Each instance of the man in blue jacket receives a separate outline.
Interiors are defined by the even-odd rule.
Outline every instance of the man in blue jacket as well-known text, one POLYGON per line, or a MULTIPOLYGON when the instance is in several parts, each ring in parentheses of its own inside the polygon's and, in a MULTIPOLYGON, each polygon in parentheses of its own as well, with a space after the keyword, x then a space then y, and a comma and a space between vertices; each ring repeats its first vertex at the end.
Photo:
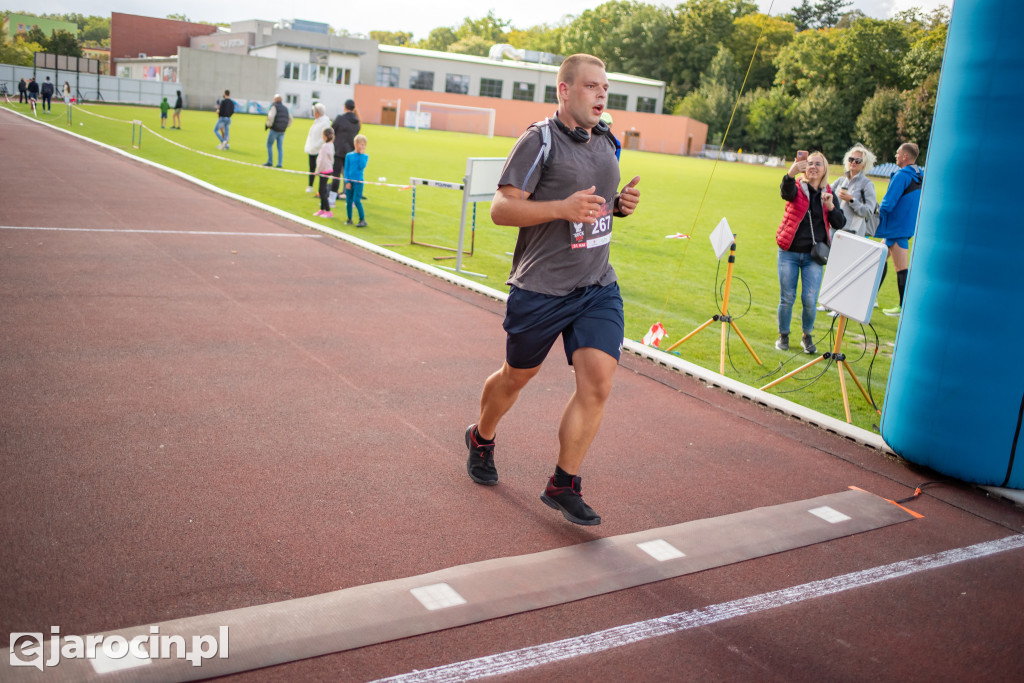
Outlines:
POLYGON ((920 150, 916 144, 907 142, 901 145, 896 152, 896 161, 899 168, 892 176, 885 195, 879 206, 879 223, 874 237, 883 238, 896 269, 897 281, 900 302, 898 306, 882 310, 885 315, 897 316, 901 313, 904 297, 909 260, 909 241, 914 235, 920 199, 923 176, 923 170, 915 164, 920 150))

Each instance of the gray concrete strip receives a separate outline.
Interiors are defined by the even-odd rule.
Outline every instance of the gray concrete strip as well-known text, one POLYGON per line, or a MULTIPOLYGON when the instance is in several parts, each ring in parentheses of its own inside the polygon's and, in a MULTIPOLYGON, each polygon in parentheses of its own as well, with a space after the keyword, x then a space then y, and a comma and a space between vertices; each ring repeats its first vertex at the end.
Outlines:
MULTIPOLYGON (((194 680, 255 669, 465 625, 560 604, 778 553, 907 521, 920 516, 884 499, 854 487, 844 492, 618 536, 532 554, 487 560, 417 576, 342 589, 331 593, 95 634, 125 645, 113 653, 125 656, 62 660, 55 657, 49 640, 43 649, 44 661, 56 664, 44 670, 48 680, 102 680, 171 681, 194 680), (181 636, 184 649, 171 659, 164 638, 181 636), (161 658, 133 656, 126 643, 134 642, 161 658)), ((38 674, 28 667, 11 669, 11 673, 38 674)), ((65 639, 60 650, 70 647, 65 639)))

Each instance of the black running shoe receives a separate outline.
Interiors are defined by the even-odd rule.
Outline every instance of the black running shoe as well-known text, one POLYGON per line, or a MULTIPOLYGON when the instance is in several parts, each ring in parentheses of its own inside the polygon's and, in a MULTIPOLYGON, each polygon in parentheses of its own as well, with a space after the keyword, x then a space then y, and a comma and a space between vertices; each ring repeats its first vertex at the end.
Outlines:
POLYGON ((565 487, 556 487, 552 476, 540 499, 551 508, 561 511, 566 520, 579 525, 600 525, 601 517, 588 505, 583 500, 581 494, 581 480, 580 476, 573 476, 571 486, 565 487))
POLYGON ((494 443, 486 444, 478 443, 474 437, 475 423, 467 428, 465 438, 469 453, 467 464, 467 471, 471 479, 478 484, 492 486, 498 484, 498 477, 493 457, 494 443))
POLYGON ((804 353, 813 355, 817 353, 816 347, 809 335, 804 334, 801 339, 801 345, 804 353))

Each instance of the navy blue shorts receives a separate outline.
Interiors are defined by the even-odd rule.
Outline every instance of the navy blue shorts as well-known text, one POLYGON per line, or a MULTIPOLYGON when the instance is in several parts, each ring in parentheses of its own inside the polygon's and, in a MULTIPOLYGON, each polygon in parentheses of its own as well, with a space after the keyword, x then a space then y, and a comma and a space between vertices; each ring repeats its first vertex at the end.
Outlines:
POLYGON ((884 242, 887 247, 890 247, 896 244, 906 250, 909 250, 909 238, 884 238, 884 242))
POLYGON ((577 289, 565 296, 555 296, 537 293, 511 286, 503 327, 507 333, 506 360, 511 367, 519 369, 530 369, 541 365, 558 336, 562 335, 566 358, 571 366, 573 353, 580 348, 596 348, 619 360, 624 336, 623 300, 616 282, 606 286, 594 285, 577 289))

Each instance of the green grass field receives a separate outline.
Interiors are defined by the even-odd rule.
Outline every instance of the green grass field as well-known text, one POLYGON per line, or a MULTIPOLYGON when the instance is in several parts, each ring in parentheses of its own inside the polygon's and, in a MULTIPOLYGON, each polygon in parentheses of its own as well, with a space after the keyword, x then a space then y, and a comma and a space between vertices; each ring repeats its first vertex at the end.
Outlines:
MULTIPOLYGON (((801 353, 781 353, 775 349, 778 286, 774 235, 784 208, 777 190, 784 170, 624 150, 620 161, 623 182, 640 175, 641 204, 635 216, 614 222, 612 258, 625 300, 627 337, 640 340, 652 323, 660 320, 668 331, 663 350, 717 313, 727 260, 720 267, 707 238, 723 216, 736 234, 737 249, 730 312, 764 364, 757 365, 735 333, 729 337, 726 375, 757 388, 812 359, 801 353), (691 240, 665 239, 676 232, 693 235, 691 240)), ((40 120, 181 171, 215 185, 337 229, 344 229, 344 207, 339 202, 333 219, 311 218, 319 203, 305 191, 306 177, 259 166, 266 161, 264 116, 243 114, 233 117, 230 151, 217 151, 213 112, 184 111, 181 130, 161 129, 157 108, 91 104, 75 110, 69 126, 63 103, 54 103, 52 113, 39 113, 40 120), (139 119, 150 129, 141 134, 141 148, 132 149, 132 119, 139 119), (190 149, 184 149, 161 139, 161 135, 190 149)), ((385 178, 388 185, 405 185, 411 177, 461 182, 468 157, 503 157, 510 151, 514 139, 365 125, 362 131, 368 138, 366 180, 385 178)), ((366 185, 364 207, 369 228, 348 230, 362 238, 428 264, 453 266, 450 251, 410 244, 411 191, 395 187, 366 185)), ((488 275, 479 281, 504 291, 517 230, 491 224, 488 203, 478 203, 474 255, 463 257, 464 270, 488 275)), ((416 191, 416 241, 455 247, 458 235, 461 192, 421 187, 416 191)), ((822 362, 771 390, 790 400, 843 420, 844 416, 837 369, 822 362)), ((870 374, 870 391, 881 408, 898 319, 885 316, 876 308, 872 321, 880 344, 870 374)), ((681 358, 715 371, 719 370, 721 324, 716 322, 674 350, 681 358)), ((866 384, 875 347, 875 331, 851 321, 842 347, 859 379, 866 384)), ((308 163, 303 147, 311 120, 297 119, 285 137, 285 169, 306 172, 308 163)), ((878 416, 849 380, 848 393, 854 424, 877 432, 878 416)), ((819 312, 814 331, 820 352, 830 349, 833 319, 819 312)), ((894 276, 884 281, 878 303, 884 308, 898 303, 894 276)), ((794 308, 793 349, 798 348, 800 305, 794 308)), ((7 104, 8 108, 27 113, 27 105, 7 104)), ((884 194, 885 181, 875 181, 879 198, 884 194)), ((838 176, 842 167, 833 165, 829 178, 838 176)))

